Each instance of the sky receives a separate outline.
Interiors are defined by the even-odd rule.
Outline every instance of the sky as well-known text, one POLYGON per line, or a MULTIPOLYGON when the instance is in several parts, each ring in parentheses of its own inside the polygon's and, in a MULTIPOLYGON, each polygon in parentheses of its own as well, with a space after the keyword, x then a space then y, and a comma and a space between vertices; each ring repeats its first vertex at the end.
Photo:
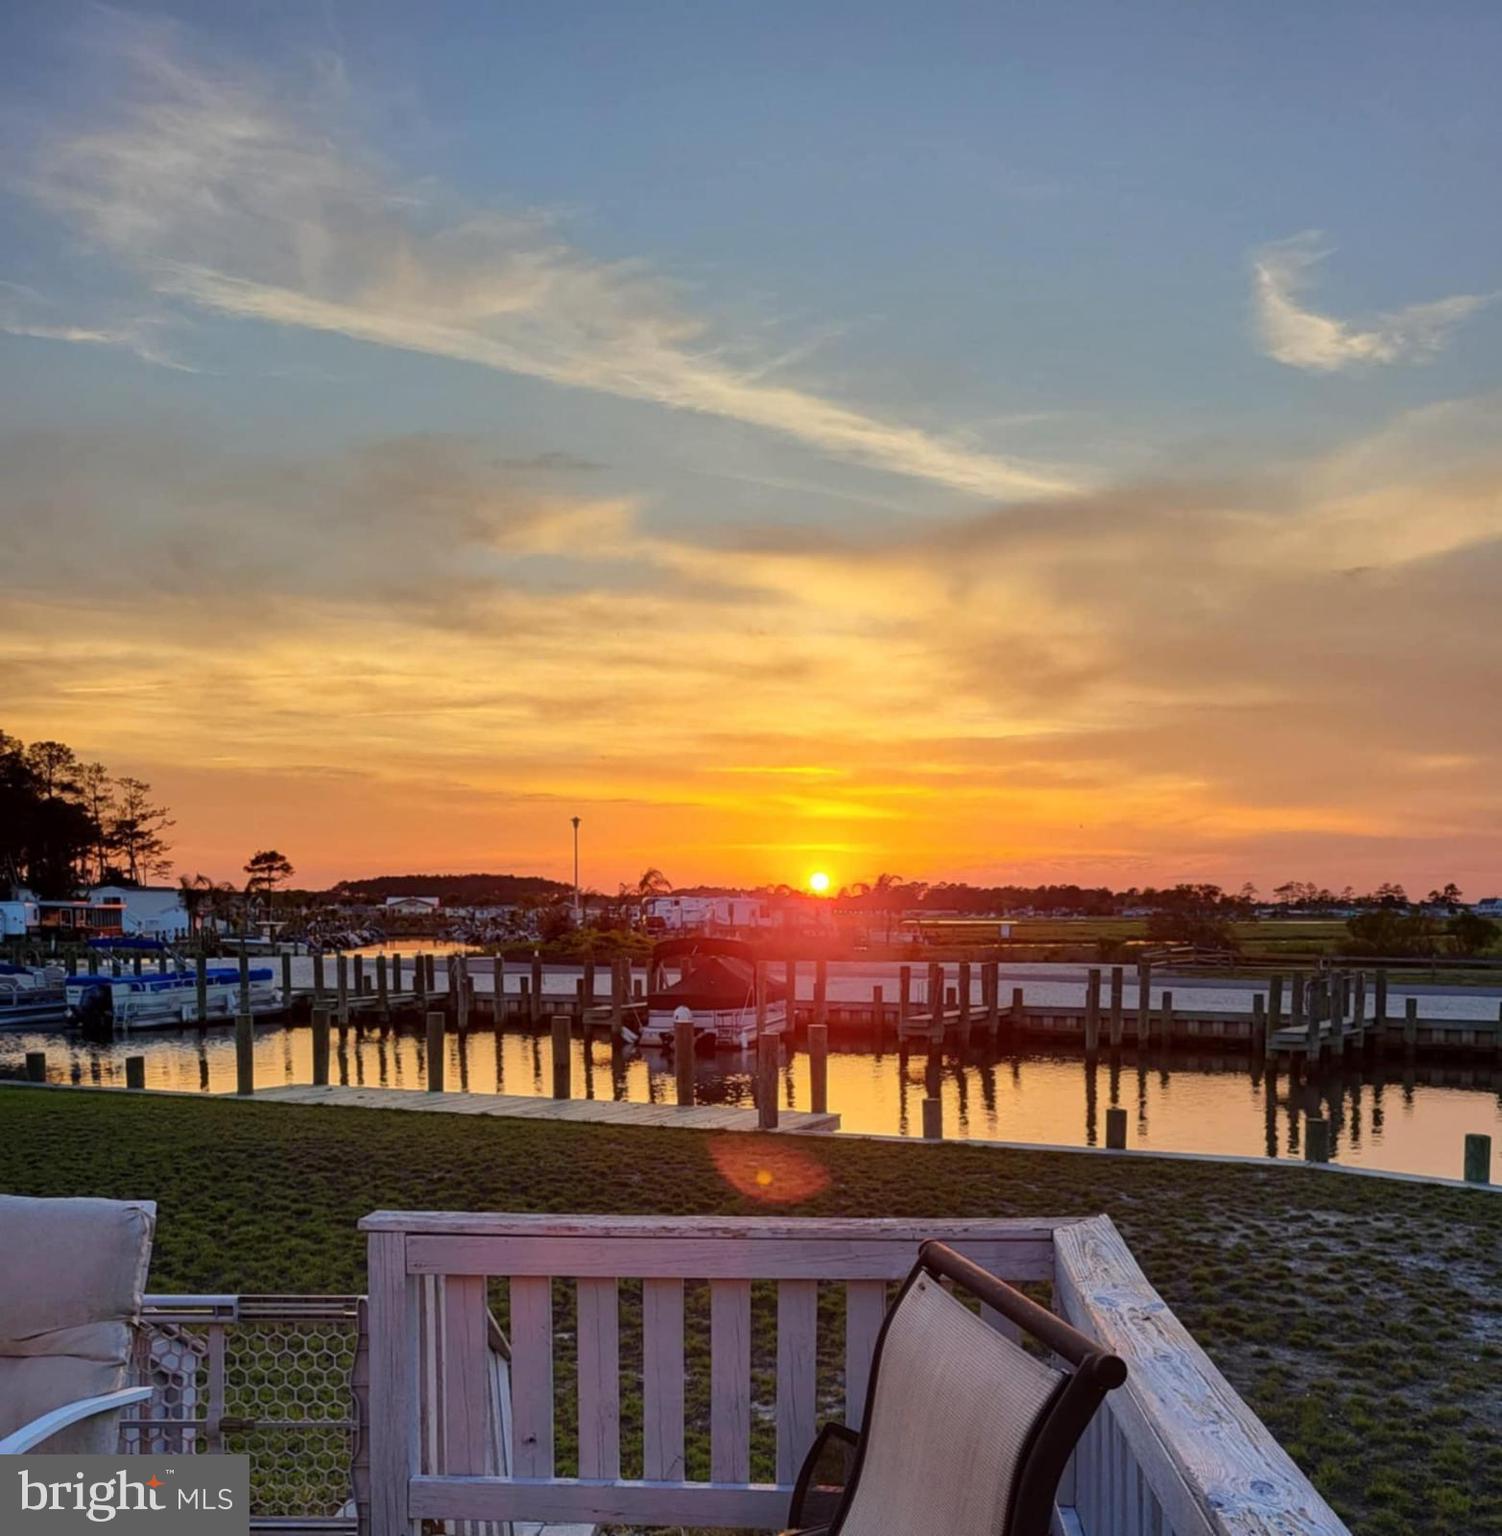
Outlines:
POLYGON ((1034 882, 1460 885, 1473 898, 1502 889, 1502 431, 1502 95, 1502 10, 1482 0, 1428 4, 1068 0, 1052 3, 390 3, 374 0, 139 7, 11 0, 0 27, 0 722, 23 739, 55 738, 151 783, 173 809, 177 870, 233 877, 252 849, 277 846, 309 884, 383 872, 487 869, 570 875, 570 816, 581 816, 581 879, 606 891, 655 864, 677 883, 911 878, 1034 882))

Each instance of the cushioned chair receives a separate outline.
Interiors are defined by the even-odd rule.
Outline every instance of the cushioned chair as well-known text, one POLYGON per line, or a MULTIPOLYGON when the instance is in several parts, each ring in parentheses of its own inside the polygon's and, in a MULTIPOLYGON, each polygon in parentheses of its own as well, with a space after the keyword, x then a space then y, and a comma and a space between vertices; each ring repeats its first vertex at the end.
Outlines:
POLYGON ((155 1225, 155 1204, 94 1199, 32 1199, 0 1195, 0 1453, 113 1454, 117 1449, 119 1410, 151 1396, 148 1388, 125 1388, 135 1330, 140 1318, 155 1225))
POLYGON ((943 1244, 927 1242, 884 1322, 876 1347, 860 1435, 828 1425, 815 1443, 799 1477, 790 1514, 791 1525, 807 1536, 1047 1536, 1059 1482, 1069 1455, 1107 1392, 1126 1381, 1126 1365, 1051 1313, 943 1244), (946 1278, 1037 1339, 1051 1354, 1051 1362, 1023 1349, 944 1288, 946 1278))

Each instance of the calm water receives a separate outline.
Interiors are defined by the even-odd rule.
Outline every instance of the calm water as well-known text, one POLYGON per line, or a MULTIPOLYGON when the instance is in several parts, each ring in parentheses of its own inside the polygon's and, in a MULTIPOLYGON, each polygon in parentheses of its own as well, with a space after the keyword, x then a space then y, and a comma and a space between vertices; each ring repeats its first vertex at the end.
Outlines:
MULTIPOLYGON (((1081 1057, 1035 1054, 979 1054, 963 1064, 947 1052, 941 1086, 946 1136, 1080 1145, 1103 1143, 1106 1107, 1119 1104, 1128 1110, 1128 1145, 1144 1149, 1300 1157, 1302 1116, 1314 1110, 1332 1117, 1336 1161, 1376 1168, 1459 1177, 1464 1133, 1487 1132, 1502 1152, 1502 1073, 1468 1067, 1403 1070, 1400 1063, 1331 1075, 1291 1088, 1286 1075, 1271 1083, 1249 1063, 1226 1057, 1125 1057, 1089 1068, 1081 1057)), ((0 1034, 0 1074, 21 1075, 26 1051, 45 1050, 51 1081, 123 1087, 125 1055, 144 1054, 148 1088, 229 1092, 235 1076, 233 1032, 219 1029, 137 1033, 127 1044, 93 1045, 64 1033, 0 1034)), ((829 1059, 829 1103, 847 1131, 917 1135, 924 1092, 924 1056, 835 1050, 829 1059)), ((484 1028, 446 1038, 446 1084, 450 1089, 544 1096, 551 1089, 551 1049, 548 1037, 484 1028)), ((612 1051, 608 1041, 571 1043, 574 1095, 645 1102, 673 1102, 675 1092, 670 1063, 660 1052, 612 1051)), ((418 1031, 372 1029, 335 1038, 330 1074, 334 1082, 416 1089, 426 1082, 425 1042, 418 1031)), ((312 1077, 311 1030, 267 1024, 256 1031, 256 1078, 261 1085, 308 1083, 312 1077)), ((751 1106, 751 1056, 724 1054, 697 1064, 700 1101, 751 1106)), ((781 1099, 786 1108, 808 1108, 808 1056, 796 1050, 784 1061, 781 1099)))

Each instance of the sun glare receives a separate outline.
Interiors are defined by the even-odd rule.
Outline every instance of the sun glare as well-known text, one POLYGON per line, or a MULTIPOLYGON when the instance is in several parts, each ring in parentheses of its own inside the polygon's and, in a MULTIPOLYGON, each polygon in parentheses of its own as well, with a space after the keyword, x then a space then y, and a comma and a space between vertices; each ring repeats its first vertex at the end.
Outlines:
POLYGON ((820 871, 810 874, 808 882, 809 888, 814 894, 821 895, 828 893, 830 885, 830 878, 827 873, 820 871))

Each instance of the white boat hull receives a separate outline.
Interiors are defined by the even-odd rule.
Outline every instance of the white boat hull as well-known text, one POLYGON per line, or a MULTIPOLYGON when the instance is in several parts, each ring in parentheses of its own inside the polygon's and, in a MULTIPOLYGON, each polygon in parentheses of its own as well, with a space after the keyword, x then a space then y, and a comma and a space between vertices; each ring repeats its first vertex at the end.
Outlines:
MULTIPOLYGON (((742 1007, 724 1010, 695 1010, 693 1016, 696 1043, 712 1040, 716 1049, 743 1050, 753 1047, 757 1036, 756 1009, 742 1007)), ((638 1044, 645 1047, 663 1047, 673 1044, 676 1010, 649 1010, 646 1022, 638 1038, 638 1044)), ((765 1028, 769 1034, 782 1034, 786 1021, 786 1006, 781 1000, 767 1004, 765 1028)))

